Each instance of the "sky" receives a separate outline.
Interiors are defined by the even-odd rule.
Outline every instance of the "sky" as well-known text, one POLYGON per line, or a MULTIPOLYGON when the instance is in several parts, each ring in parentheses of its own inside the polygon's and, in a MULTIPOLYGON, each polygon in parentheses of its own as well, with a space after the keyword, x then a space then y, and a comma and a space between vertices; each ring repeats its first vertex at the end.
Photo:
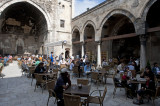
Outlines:
POLYGON ((78 15, 79 15, 87 10, 87 8, 91 8, 107 0, 75 0, 74 7, 75 5, 74 10, 74 17, 78 15))

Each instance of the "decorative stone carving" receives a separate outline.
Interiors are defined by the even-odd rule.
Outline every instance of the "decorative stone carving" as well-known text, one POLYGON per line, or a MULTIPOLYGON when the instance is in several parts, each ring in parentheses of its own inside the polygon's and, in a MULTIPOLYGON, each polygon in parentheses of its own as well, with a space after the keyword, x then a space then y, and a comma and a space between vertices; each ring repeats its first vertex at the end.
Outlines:
POLYGON ((134 0, 132 6, 133 7, 137 7, 139 4, 139 0, 134 0))
POLYGON ((100 45, 102 44, 102 41, 96 41, 97 44, 100 45))
POLYGON ((146 27, 145 29, 146 24, 143 20, 139 19, 137 19, 134 23, 137 36, 138 35, 146 34, 146 27))
POLYGON ((146 45, 147 37, 147 35, 141 35, 139 36, 141 44, 142 45, 146 45))

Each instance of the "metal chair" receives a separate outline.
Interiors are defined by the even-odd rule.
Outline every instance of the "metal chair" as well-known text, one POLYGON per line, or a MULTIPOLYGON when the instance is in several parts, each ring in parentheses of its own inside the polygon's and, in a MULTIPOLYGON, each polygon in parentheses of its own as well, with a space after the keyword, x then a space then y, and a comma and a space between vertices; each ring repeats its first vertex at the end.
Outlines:
POLYGON ((58 99, 56 96, 55 92, 54 91, 55 84, 55 80, 51 80, 53 81, 50 81, 46 83, 48 90, 49 96, 48 97, 47 106, 48 106, 49 100, 51 97, 55 97, 55 100, 54 105, 58 99))
MULTIPOLYGON (((74 74, 78 76, 79 72, 78 71, 78 67, 76 66, 74 67, 73 68, 73 75, 74 74)), ((73 76, 72 74, 72 79, 73 77, 73 76)))
POLYGON ((118 80, 117 82, 114 74, 113 79, 114 85, 113 98, 114 98, 116 91, 117 88, 125 88, 118 80))
POLYGON ((32 87, 33 79, 34 79, 33 75, 35 71, 35 66, 31 66, 33 67, 29 67, 29 77, 30 75, 32 79, 31 84, 32 87))
POLYGON ((38 74, 34 74, 35 76, 36 81, 34 93, 36 91, 36 87, 40 86, 42 88, 42 92, 43 94, 43 90, 46 84, 46 82, 47 81, 43 80, 43 76, 38 74))
POLYGON ((89 103, 101 104, 99 105, 102 106, 103 106, 103 102, 106 94, 107 92, 107 88, 106 86, 104 90, 95 90, 94 90, 87 99, 87 106, 89 105, 89 103), (91 95, 95 92, 99 92, 99 96, 93 96, 91 95), (103 91, 103 95, 100 93, 103 91))
POLYGON ((65 106, 82 106, 81 100, 80 96, 75 95, 71 95, 65 94, 63 95, 64 97, 64 102, 65 106))
POLYGON ((89 80, 87 79, 77 79, 77 84, 88 85, 89 84, 89 80))
POLYGON ((99 73, 97 72, 91 72, 91 83, 93 80, 96 81, 98 83, 97 88, 100 82, 100 81, 104 80, 102 78, 104 77, 99 76, 99 73))

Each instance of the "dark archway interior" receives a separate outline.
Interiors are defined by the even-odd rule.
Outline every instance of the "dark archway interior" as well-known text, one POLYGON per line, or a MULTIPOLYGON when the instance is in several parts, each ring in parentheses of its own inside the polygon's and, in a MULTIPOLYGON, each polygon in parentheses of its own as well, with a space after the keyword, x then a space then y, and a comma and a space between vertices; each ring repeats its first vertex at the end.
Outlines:
POLYGON ((121 14, 116 14, 112 16, 105 22, 105 24, 103 26, 102 31, 102 35, 101 37, 103 38, 111 36, 120 35, 132 33, 136 32, 135 31, 134 26, 130 19, 127 17, 121 14))
POLYGON ((24 34, 35 35, 37 36, 43 33, 47 29, 46 22, 46 21, 42 13, 36 8, 30 4, 28 3, 20 2, 22 3, 16 3, 10 6, 4 10, 1 16, 1 19, 3 19, 2 27, 1 29, 2 33, 12 33, 24 34))
MULTIPOLYGON (((105 55, 106 50, 107 52, 108 50, 109 59, 110 58, 115 57, 121 57, 119 58, 127 57, 125 58, 134 57, 139 57, 140 44, 139 37, 128 37, 130 38, 126 38, 113 40, 111 41, 113 42, 105 41, 102 43, 102 53, 103 51, 105 55), (113 51, 111 52, 109 52, 109 51, 113 51), (111 43, 113 44, 110 44, 111 43), (110 49, 107 49, 108 48, 110 49)), ((104 38, 113 36, 117 36, 127 34, 135 33, 135 29, 133 24, 131 20, 127 17, 124 15, 119 14, 115 14, 108 19, 103 26, 102 32, 102 36, 100 37, 104 38)))
POLYGON ((42 48, 43 44, 46 40, 47 30, 47 23, 45 18, 41 11, 39 10, 31 4, 30 4, 26 2, 18 2, 20 3, 16 3, 9 6, 3 11, 0 17, 0 50, 2 54, 14 54, 14 55, 18 54, 22 54, 26 52, 29 52, 33 54, 39 53, 41 54, 43 53, 42 48))
POLYGON ((94 40, 92 41, 86 42, 84 48, 85 55, 86 54, 88 54, 88 57, 90 61, 96 61, 97 57, 96 59, 97 55, 97 45, 95 41, 95 30, 93 26, 94 25, 89 24, 85 27, 84 34, 84 39, 85 41, 90 39, 94 40))
POLYGON ((147 22, 147 27, 151 28, 160 26, 160 14, 158 12, 160 9, 160 0, 156 0, 158 1, 154 3, 150 8, 148 12, 146 20, 147 22))
POLYGON ((84 40, 90 39, 94 39, 95 37, 95 32, 94 27, 90 24, 89 24, 85 27, 84 34, 84 40))
POLYGON ((80 32, 76 29, 75 29, 72 35, 72 42, 79 41, 80 41, 80 32))
POLYGON ((79 41, 80 43, 80 33, 78 29, 75 29, 73 32, 72 36, 72 40, 73 44, 72 43, 73 54, 72 54, 75 58, 80 57, 81 57, 81 44, 79 43, 74 44, 74 42, 79 41), (77 55, 78 55, 78 56, 77 57, 77 55))
POLYGON ((120 39, 114 40, 113 41, 112 45, 113 44, 112 49, 113 51, 112 50, 112 55, 113 57, 117 57, 124 58, 124 57, 128 59, 131 57, 140 57, 140 44, 139 37, 133 37, 131 38, 120 39))
MULTIPOLYGON (((160 64, 160 55, 156 55, 154 54, 159 54, 160 52, 160 31, 155 31, 157 32, 149 32, 148 35, 149 35, 147 41, 147 47, 146 51, 147 55, 147 60, 149 60, 150 64, 152 64, 156 62, 159 64, 160 64)), ((148 29, 149 28, 160 27, 160 14, 158 13, 160 9, 160 0, 157 0, 150 8, 147 15, 146 20, 148 29)))

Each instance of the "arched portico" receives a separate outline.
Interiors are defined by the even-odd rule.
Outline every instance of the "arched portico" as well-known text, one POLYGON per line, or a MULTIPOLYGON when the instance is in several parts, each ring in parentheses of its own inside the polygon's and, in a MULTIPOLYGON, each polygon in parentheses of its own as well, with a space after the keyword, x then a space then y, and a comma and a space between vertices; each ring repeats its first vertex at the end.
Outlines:
POLYGON ((79 58, 81 57, 81 47, 80 36, 80 32, 78 27, 74 27, 72 31, 72 55, 76 58, 74 59, 79 58))
POLYGON ((146 46, 147 47, 146 51, 147 59, 150 63, 151 65, 155 62, 158 62, 156 63, 160 64, 160 57, 159 55, 155 55, 155 54, 159 54, 160 50, 160 42, 159 44, 160 39, 159 34, 160 36, 160 14, 159 14, 155 11, 160 10, 160 1, 158 0, 153 0, 147 3, 149 4, 146 5, 146 9, 145 7, 143 14, 144 12, 143 17, 146 22, 146 29, 147 33, 146 46))
POLYGON ((31 5, 32 5, 40 11, 44 16, 47 22, 47 27, 48 29, 46 30, 52 30, 51 25, 51 20, 50 22, 51 18, 50 20, 50 15, 46 12, 39 6, 34 2, 30 0, 12 0, 8 2, 7 2, 1 6, 0 7, 0 16, 4 10, 10 6, 16 3, 25 2, 30 4, 31 5))
POLYGON ((9 39, 9 37, 13 38, 9 40, 11 44, 11 46, 7 51, 4 47, 3 45, 4 45, 3 41, 1 41, 1 50, 4 51, 4 48, 5 50, 6 51, 2 53, 5 54, 19 54, 18 50, 21 49, 20 51, 23 51, 20 53, 29 52, 35 54, 40 54, 44 53, 43 48, 44 43, 48 42, 48 36, 50 36, 50 33, 47 32, 51 29, 49 19, 47 13, 43 11, 40 7, 31 1, 30 0, 26 1, 24 0, 20 0, 18 1, 11 1, 4 4, 0 7, 1 14, 0 19, 1 24, 0 25, 1 33, 0 31, 1 37, 1 39, 9 39), (20 43, 16 43, 20 38, 23 45, 16 45, 20 43))
POLYGON ((83 34, 82 32, 83 36, 83 42, 84 40, 82 47, 83 45, 82 49, 84 50, 81 50, 85 52, 81 54, 89 55, 88 56, 88 60, 91 61, 96 61, 97 57, 97 51, 96 53, 97 47, 95 40, 96 29, 94 28, 96 28, 95 24, 91 21, 87 21, 83 28, 83 34))
POLYGON ((116 12, 113 14, 114 13, 109 13, 114 15, 111 16, 109 16, 108 20, 104 23, 101 29, 102 29, 101 35, 102 43, 102 52, 101 50, 102 55, 102 59, 106 59, 108 60, 110 58, 117 58, 117 57, 121 58, 125 58, 129 60, 130 57, 135 57, 139 58, 140 54, 139 49, 140 51, 140 48, 139 37, 136 37, 134 24, 133 23, 131 19, 127 16, 123 14, 117 13, 116 12))

